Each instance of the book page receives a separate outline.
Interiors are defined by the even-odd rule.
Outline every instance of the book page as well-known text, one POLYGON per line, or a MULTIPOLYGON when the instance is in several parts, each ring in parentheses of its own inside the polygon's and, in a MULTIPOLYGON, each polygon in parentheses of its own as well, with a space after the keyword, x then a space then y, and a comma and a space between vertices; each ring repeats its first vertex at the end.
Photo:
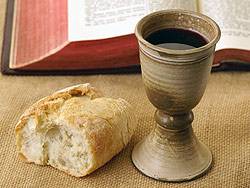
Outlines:
POLYGON ((242 0, 238 1, 234 0, 200 0, 200 12, 209 16, 217 22, 221 29, 222 35, 220 40, 217 45, 216 49, 231 48, 245 49, 250 50, 250 0, 242 0))
POLYGON ((176 8, 191 10, 196 10, 196 0, 68 0, 68 18, 69 24, 68 35, 69 41, 92 40, 101 39, 124 35, 130 34, 134 32, 135 26, 138 21, 145 15, 154 11, 165 9, 176 8))

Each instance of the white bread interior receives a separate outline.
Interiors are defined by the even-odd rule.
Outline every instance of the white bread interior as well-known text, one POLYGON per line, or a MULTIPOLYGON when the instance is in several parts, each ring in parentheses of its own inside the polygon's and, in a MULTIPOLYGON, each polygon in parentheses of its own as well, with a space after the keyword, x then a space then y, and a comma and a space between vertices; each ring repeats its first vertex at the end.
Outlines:
POLYGON ((103 97, 101 93, 87 83, 67 88, 42 99, 30 107, 23 115, 17 124, 15 129, 17 150, 21 158, 28 162, 32 162, 41 165, 50 165, 65 172, 77 177, 85 176, 103 165, 126 146, 135 130, 136 126, 136 120, 132 111, 131 105, 123 99, 115 99, 103 97))

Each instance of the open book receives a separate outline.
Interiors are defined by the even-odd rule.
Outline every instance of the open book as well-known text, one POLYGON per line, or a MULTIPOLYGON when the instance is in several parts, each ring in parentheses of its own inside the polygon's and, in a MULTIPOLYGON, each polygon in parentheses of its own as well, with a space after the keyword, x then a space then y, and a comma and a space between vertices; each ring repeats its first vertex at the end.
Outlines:
POLYGON ((250 0, 243 0, 239 1, 231 0, 121 0, 34 0, 9 0, 7 11, 2 56, 2 65, 1 72, 8 74, 47 73, 53 71, 58 74, 65 73, 73 74, 75 71, 110 70, 118 71, 123 70, 138 70, 139 61, 138 54, 138 47, 136 39, 133 34, 136 23, 145 15, 154 11, 165 9, 185 9, 200 12, 209 16, 215 20, 221 28, 222 32, 222 36, 220 41, 217 46, 217 50, 215 55, 214 66, 218 66, 223 62, 250 62, 250 0))

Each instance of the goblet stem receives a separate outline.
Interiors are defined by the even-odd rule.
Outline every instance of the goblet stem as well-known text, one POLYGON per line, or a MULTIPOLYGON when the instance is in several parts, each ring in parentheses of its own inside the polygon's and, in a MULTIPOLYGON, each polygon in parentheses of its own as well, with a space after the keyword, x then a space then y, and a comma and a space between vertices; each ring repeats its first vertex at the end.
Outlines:
POLYGON ((157 124, 151 133, 143 140, 135 146, 132 155, 132 159, 135 166, 146 175, 159 180, 168 181, 181 181, 190 180, 203 174, 210 168, 212 160, 212 155, 208 148, 197 139, 193 132, 192 126, 191 124, 193 120, 193 113, 191 112, 179 115, 169 115, 162 111, 157 110, 155 114, 155 119, 157 124))

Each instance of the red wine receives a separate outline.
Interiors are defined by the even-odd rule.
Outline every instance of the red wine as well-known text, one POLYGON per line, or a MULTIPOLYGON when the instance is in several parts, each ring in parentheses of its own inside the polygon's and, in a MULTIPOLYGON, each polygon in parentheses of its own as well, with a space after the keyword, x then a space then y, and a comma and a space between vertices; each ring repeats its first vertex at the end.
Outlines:
POLYGON ((199 33, 189 30, 174 28, 169 28, 165 29, 159 30, 150 34, 146 39, 149 43, 165 48, 175 50, 186 50, 196 48, 198 48, 207 44, 208 43, 207 39, 200 35, 199 33))

